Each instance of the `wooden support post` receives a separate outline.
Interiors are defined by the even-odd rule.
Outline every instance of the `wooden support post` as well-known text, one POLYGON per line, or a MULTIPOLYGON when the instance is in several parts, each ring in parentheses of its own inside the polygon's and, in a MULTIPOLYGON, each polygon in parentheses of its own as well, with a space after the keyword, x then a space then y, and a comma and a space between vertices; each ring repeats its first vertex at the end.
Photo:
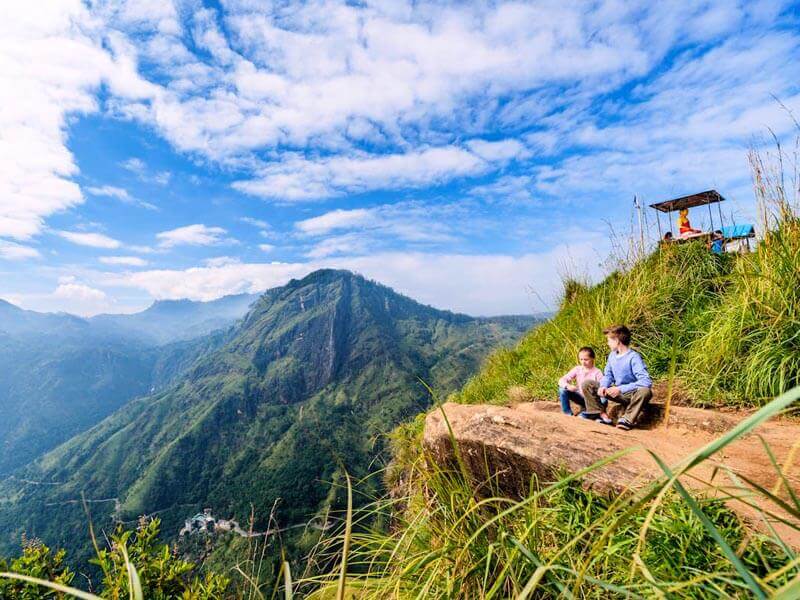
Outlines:
POLYGON ((659 241, 663 240, 662 227, 661 229, 660 218, 660 211, 656 210, 657 219, 657 223, 659 235, 659 241))
POLYGON ((711 203, 708 203, 708 209, 710 220, 710 230, 713 234, 714 228, 713 217, 713 213, 711 207, 711 203))

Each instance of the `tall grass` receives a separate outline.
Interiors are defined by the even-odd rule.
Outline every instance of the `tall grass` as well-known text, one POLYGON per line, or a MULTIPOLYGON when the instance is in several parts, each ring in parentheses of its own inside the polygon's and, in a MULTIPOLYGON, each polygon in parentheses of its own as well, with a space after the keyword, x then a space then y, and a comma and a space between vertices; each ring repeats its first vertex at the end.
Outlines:
POLYGON ((781 169, 774 171, 774 164, 783 164, 779 156, 767 161, 759 153, 751 152, 750 159, 762 230, 767 232, 754 253, 742 256, 735 262, 730 278, 730 288, 715 311, 708 313, 700 334, 688 351, 687 379, 707 381, 731 400, 757 404, 779 391, 800 384, 800 220, 798 216, 798 180, 793 175, 791 188, 787 191, 781 169))
MULTIPOLYGON (((800 388, 780 396, 735 428, 690 456, 679 465, 669 467, 654 455, 653 459, 663 468, 664 476, 653 484, 612 497, 594 494, 580 486, 582 476, 621 457, 612 456, 578 473, 563 475, 550 482, 533 481, 529 496, 517 501, 498 494, 479 495, 472 477, 457 466, 444 468, 423 454, 414 466, 413 485, 406 496, 374 504, 367 511, 391 514, 395 524, 389 529, 351 530, 349 597, 363 599, 414 598, 525 598, 533 597, 626 598, 794 597, 800 587, 800 556, 769 526, 758 532, 746 526, 729 507, 728 502, 745 502, 756 507, 766 523, 781 519, 785 526, 800 532, 800 505, 795 490, 779 495, 760 487, 749 486, 730 472, 728 481, 690 493, 682 482, 693 477, 693 470, 761 423, 798 402, 800 388)), ((311 598, 334 598, 336 573, 303 581, 298 589, 314 589, 311 598)), ((790 486, 777 462, 774 477, 783 485, 790 486)), ((491 488, 492 474, 487 474, 484 489, 491 488)))
MULTIPOLYGON (((529 495, 518 501, 493 492, 492 474, 487 472, 485 485, 477 486, 464 466, 444 467, 421 452, 405 496, 378 502, 354 515, 350 500, 341 533, 325 541, 335 554, 330 573, 294 580, 286 561, 271 596, 257 592, 258 597, 335 599, 444 598, 671 598, 750 597, 795 599, 800 588, 800 556, 769 524, 777 522, 800 533, 800 498, 784 472, 785 465, 774 462, 776 487, 772 491, 728 473, 728 479, 689 493, 683 482, 694 477, 693 470, 765 421, 798 403, 800 387, 777 398, 726 433, 671 468, 653 455, 665 475, 652 484, 609 497, 582 488, 581 479, 594 469, 602 469, 631 450, 624 451, 574 474, 563 473, 552 481, 532 481, 529 495), (743 523, 729 507, 730 502, 744 502, 755 508, 766 526, 757 531, 743 523), (390 528, 372 528, 368 524, 382 521, 391 518, 390 528), (482 496, 476 490, 491 490, 482 496)), ((18 573, 1 573, 0 579, 14 580, 77 598, 184 599, 247 597, 247 590, 231 590, 222 585, 204 587, 199 581, 170 592, 151 557, 141 556, 144 542, 128 543, 129 535, 117 535, 111 550, 114 559, 102 570, 116 583, 99 596, 67 586, 18 573)))
MULTIPOLYGON (((506 498, 495 486, 492 472, 478 486, 463 465, 442 466, 415 446, 422 419, 396 433, 396 457, 401 467, 388 473, 396 493, 354 514, 348 477, 348 509, 340 534, 328 537, 308 565, 329 565, 328 572, 294 578, 288 561, 282 559, 271 594, 259 583, 262 557, 253 552, 248 569, 239 568, 244 587, 231 591, 227 574, 209 574, 205 580, 184 578, 192 567, 164 553, 162 564, 141 549, 148 538, 138 535, 132 547, 126 533, 118 533, 110 550, 97 550, 110 598, 313 598, 322 599, 457 598, 712 598, 743 597, 793 599, 800 597, 800 555, 777 531, 800 531, 800 492, 786 475, 791 456, 781 464, 764 445, 774 470, 775 484, 770 489, 723 469, 724 482, 693 482, 691 493, 685 483, 700 465, 769 418, 798 405, 800 376, 800 226, 796 169, 790 186, 785 185, 782 149, 775 158, 751 153, 754 187, 761 214, 763 238, 753 254, 719 257, 697 244, 662 246, 650 255, 617 262, 617 269, 601 284, 591 287, 574 280, 566 283, 564 299, 556 317, 532 332, 515 348, 497 352, 455 398, 463 402, 507 402, 509 389, 524 389, 526 396, 552 396, 555 380, 573 363, 578 347, 588 344, 603 348, 602 326, 620 321, 630 325, 655 377, 674 377, 697 403, 763 405, 761 409, 678 465, 667 465, 655 454, 651 455, 665 475, 651 484, 610 497, 594 493, 581 485, 582 477, 629 452, 611 456, 578 473, 564 473, 550 481, 533 481, 524 499, 506 498), (760 528, 744 523, 730 507, 735 503, 745 503, 760 517, 760 528)), ((38 588, 89 600, 101 597, 38 577, 6 571, 0 580, 25 583, 26 599, 38 588)))

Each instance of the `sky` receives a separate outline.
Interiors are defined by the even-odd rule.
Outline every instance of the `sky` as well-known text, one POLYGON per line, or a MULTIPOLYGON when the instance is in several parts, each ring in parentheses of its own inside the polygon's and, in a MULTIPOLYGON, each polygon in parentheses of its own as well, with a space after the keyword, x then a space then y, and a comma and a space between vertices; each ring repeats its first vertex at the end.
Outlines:
MULTIPOLYGON (((4 4, 0 21, 0 297, 27 309, 91 314, 139 311, 157 299, 209 300, 231 293, 263 291, 323 267, 348 268, 433 306, 478 315, 541 312, 555 306, 564 276, 601 279, 615 241, 635 224, 633 197, 645 204, 714 187, 726 198, 725 217, 742 223, 755 215, 747 158, 748 148, 795 135, 792 115, 800 115, 800 5, 782 1, 558 2, 269 2, 258 0, 40 0, 4 4)), ((694 226, 708 227, 707 212, 691 213, 694 226)), ((653 211, 645 210, 649 237, 655 236, 653 211)))

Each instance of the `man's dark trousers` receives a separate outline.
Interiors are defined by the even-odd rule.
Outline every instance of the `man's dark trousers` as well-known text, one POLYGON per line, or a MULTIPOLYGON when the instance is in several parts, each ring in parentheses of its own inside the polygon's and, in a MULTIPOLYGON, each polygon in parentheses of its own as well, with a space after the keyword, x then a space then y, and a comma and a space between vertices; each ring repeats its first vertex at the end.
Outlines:
MULTIPOLYGON (((641 412, 647 405, 652 397, 652 388, 640 387, 630 392, 620 394, 617 398, 606 397, 609 401, 619 403, 625 407, 625 411, 623 416, 630 424, 635 424, 641 412)), ((582 390, 586 405, 586 413, 591 414, 598 414, 603 411, 598 392, 599 386, 599 382, 592 380, 588 380, 583 383, 582 390)))

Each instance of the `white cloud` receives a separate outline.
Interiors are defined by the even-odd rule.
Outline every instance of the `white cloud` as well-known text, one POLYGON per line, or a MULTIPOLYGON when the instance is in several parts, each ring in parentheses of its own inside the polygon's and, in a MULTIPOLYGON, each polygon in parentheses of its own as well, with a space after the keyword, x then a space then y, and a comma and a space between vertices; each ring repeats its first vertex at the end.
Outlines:
POLYGON ((558 245, 545 252, 515 256, 498 254, 477 256, 473 255, 388 252, 366 256, 350 256, 299 263, 223 263, 181 270, 156 270, 107 276, 106 283, 143 289, 156 298, 168 299, 189 298, 199 300, 211 300, 227 294, 258 291, 285 284, 289 279, 301 277, 319 268, 342 268, 349 269, 386 284, 419 301, 439 307, 476 315, 485 315, 538 312, 553 307, 561 290, 560 274, 566 263, 583 266, 595 279, 600 272, 598 257, 605 254, 605 240, 588 235, 586 240, 570 246, 558 245))
MULTIPOLYGON (((528 6, 516 3, 443 5, 435 4, 404 5, 398 9, 386 3, 359 5, 331 1, 294 7, 293 11, 266 9, 254 3, 225 2, 224 12, 198 11, 193 19, 192 44, 204 52, 193 53, 180 36, 149 25, 153 40, 137 48, 140 57, 152 63, 167 82, 146 100, 119 106, 122 113, 154 125, 178 148, 221 159, 259 148, 283 145, 300 148, 319 140, 326 144, 399 139, 403 126, 419 127, 416 134, 424 138, 427 124, 445 125, 469 118, 471 99, 488 91, 493 95, 512 94, 566 81, 582 80, 581 86, 598 88, 642 73, 669 45, 649 43, 646 37, 654 31, 672 42, 699 12, 687 6, 675 24, 648 18, 657 10, 644 6, 609 8, 604 1, 595 5, 528 6)), ((732 21, 723 18, 720 23, 734 29, 732 21)))
POLYGON ((134 204, 150 210, 159 210, 154 204, 136 199, 129 194, 127 190, 115 186, 107 185, 102 186, 95 186, 87 187, 86 191, 93 196, 108 197, 117 199, 127 204, 134 204))
POLYGON ((316 235, 321 235, 337 229, 348 228, 365 225, 375 220, 373 210, 363 209, 353 209, 349 210, 337 209, 322 215, 304 220, 296 223, 296 228, 305 233, 316 235))
POLYGON ((102 196, 115 198, 124 201, 130 201, 133 199, 125 189, 108 185, 96 186, 87 187, 86 191, 95 196, 102 196))
POLYGON ((120 163, 120 166, 129 171, 138 175, 143 175, 146 171, 146 167, 145 162, 138 158, 132 157, 120 163))
POLYGON ((241 262, 238 258, 227 256, 222 256, 218 257, 214 257, 206 259, 202 262, 205 266, 214 268, 219 267, 237 264, 240 264, 241 262))
POLYGON ((122 246, 121 242, 103 234, 88 232, 60 231, 55 231, 57 235, 75 244, 85 246, 97 248, 114 249, 122 246))
POLYGON ((358 233, 348 233, 324 238, 307 251, 306 256, 313 259, 318 259, 328 257, 335 255, 344 255, 361 254, 365 253, 370 249, 371 241, 371 237, 358 233))
POLYGON ((22 260, 39 257, 40 255, 39 251, 32 247, 0 239, 0 259, 9 260, 22 260))
POLYGON ((258 228, 264 230, 270 230, 270 224, 263 220, 250 217, 242 217, 238 220, 241 222, 258 228))
POLYGON ((533 192, 536 183, 530 175, 509 175, 501 177, 490 183, 472 187, 469 191, 470 195, 480 198, 490 203, 506 203, 531 206, 539 204, 533 192))
POLYGON ((40 233, 48 216, 81 204, 83 199, 79 186, 71 179, 78 174, 78 168, 66 142, 67 119, 71 115, 96 111, 98 104, 94 94, 104 80, 114 94, 123 92, 121 82, 141 80, 129 66, 102 46, 102 23, 83 2, 76 0, 51 0, 46 3, 5 2, 3 17, 0 21, 0 111, 0 218, 0 235, 24 241, 40 233))
POLYGON ((151 172, 143 161, 135 156, 120 163, 120 166, 136 175, 138 179, 144 182, 157 184, 163 186, 168 184, 172 177, 172 173, 168 171, 151 172))
POLYGON ((266 252, 270 252, 274 250, 275 246, 271 244, 265 244, 259 244, 258 246, 261 251, 266 252))
POLYGON ((96 289, 83 284, 72 281, 64 281, 58 285, 53 295, 58 298, 62 298, 85 301, 101 301, 106 300, 107 296, 102 290, 96 289))
POLYGON ((49 302, 56 302, 62 310, 83 316, 87 316, 108 310, 114 305, 104 291, 94 288, 79 281, 73 276, 60 277, 58 285, 50 297, 49 302))
POLYGON ((170 248, 181 245, 204 246, 209 246, 232 242, 224 237, 227 231, 220 227, 211 227, 201 224, 194 224, 159 233, 155 235, 159 242, 159 246, 163 248, 170 248))
POLYGON ((458 238, 457 233, 469 234, 472 224, 478 222, 485 224, 485 217, 466 203, 442 204, 431 206, 419 201, 407 201, 371 207, 347 210, 338 209, 295 223, 295 227, 302 235, 317 238, 334 233, 338 234, 320 240, 306 253, 308 257, 317 258, 335 255, 360 253, 383 250, 399 241, 409 245, 423 245, 428 247, 453 242, 458 238))
POLYGON ((156 270, 142 271, 122 275, 108 274, 105 279, 109 285, 126 286, 144 290, 156 299, 177 299, 186 298, 205 301, 236 293, 253 293, 284 284, 294 277, 299 277, 309 272, 308 266, 298 263, 242 263, 217 266, 194 267, 184 270, 156 270))
POLYGON ((460 177, 478 175, 499 167, 512 158, 521 155, 523 146, 516 141, 491 142, 472 140, 472 150, 453 145, 427 148, 400 154, 338 156, 326 159, 310 160, 297 156, 291 157, 263 168, 256 179, 234 182, 233 187, 248 194, 285 200, 305 200, 332 196, 350 192, 358 192, 385 188, 389 189, 439 184, 460 177))
POLYGON ((490 141, 475 139, 466 143, 467 147, 475 154, 487 161, 494 162, 499 161, 503 162, 519 158, 525 158, 530 156, 530 151, 521 143, 517 140, 512 139, 496 141, 490 141))
POLYGON ((131 256, 104 256, 99 258, 99 261, 104 264, 111 265, 142 267, 148 265, 147 261, 139 257, 131 256))

